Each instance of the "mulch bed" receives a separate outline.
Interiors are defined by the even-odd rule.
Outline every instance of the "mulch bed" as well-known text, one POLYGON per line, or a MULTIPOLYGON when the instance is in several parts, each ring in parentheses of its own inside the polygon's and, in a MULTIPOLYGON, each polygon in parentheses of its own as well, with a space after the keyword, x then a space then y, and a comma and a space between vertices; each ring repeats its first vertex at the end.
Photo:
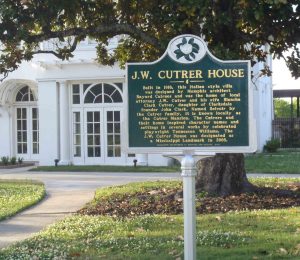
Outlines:
POLYGON ((32 163, 30 162, 26 163, 28 162, 23 162, 25 163, 12 165, 10 164, 11 165, 6 165, 0 164, 0 169, 11 169, 25 167, 33 166, 36 164, 32 162, 32 163))
MULTIPOLYGON (((86 215, 104 215, 118 217, 126 217, 149 214, 182 214, 183 211, 182 196, 173 194, 180 194, 179 190, 161 188, 149 191, 145 193, 136 193, 132 195, 126 195, 117 197, 113 197, 108 200, 101 200, 95 205, 81 209, 78 213, 86 215)), ((267 188, 258 188, 255 193, 245 193, 224 197, 198 197, 196 201, 196 211, 203 214, 212 213, 223 213, 231 211, 253 210, 264 209, 273 209, 300 206, 300 183, 293 183, 287 186, 288 190, 273 189, 267 188)))

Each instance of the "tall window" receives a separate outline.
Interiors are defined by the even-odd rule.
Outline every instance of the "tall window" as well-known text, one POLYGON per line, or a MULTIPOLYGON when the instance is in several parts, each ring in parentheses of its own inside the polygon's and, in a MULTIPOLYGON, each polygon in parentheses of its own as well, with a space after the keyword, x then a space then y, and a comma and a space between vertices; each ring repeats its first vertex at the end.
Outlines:
POLYGON ((27 147, 28 149, 27 142, 27 133, 28 135, 27 126, 27 109, 25 108, 17 108, 17 153, 20 154, 27 154, 27 147))
POLYGON ((86 162, 89 163, 105 162, 106 158, 121 158, 121 114, 123 98, 122 99, 123 83, 108 83, 88 84, 72 84, 71 93, 73 108, 73 153, 74 158, 77 157, 84 157, 86 162))
POLYGON ((15 100, 16 110, 16 132, 17 154, 28 155, 27 158, 29 158, 33 155, 39 153, 39 123, 38 108, 34 106, 36 106, 36 100, 31 89, 27 86, 23 87, 17 92, 15 100))
POLYGON ((121 155, 121 143, 120 122, 120 111, 107 111, 107 156, 110 157, 120 157, 121 155))

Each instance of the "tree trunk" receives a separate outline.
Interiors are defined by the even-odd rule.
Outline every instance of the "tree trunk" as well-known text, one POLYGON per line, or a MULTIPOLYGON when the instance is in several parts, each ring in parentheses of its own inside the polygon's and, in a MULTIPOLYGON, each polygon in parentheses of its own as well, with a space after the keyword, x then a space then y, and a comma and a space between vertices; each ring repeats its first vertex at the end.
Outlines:
POLYGON ((246 192, 255 191, 255 186, 250 183, 247 178, 244 166, 244 158, 243 154, 217 154, 216 156, 199 161, 197 165, 198 172, 196 178, 196 188, 197 192, 206 191, 208 195, 215 196, 224 196, 246 192))

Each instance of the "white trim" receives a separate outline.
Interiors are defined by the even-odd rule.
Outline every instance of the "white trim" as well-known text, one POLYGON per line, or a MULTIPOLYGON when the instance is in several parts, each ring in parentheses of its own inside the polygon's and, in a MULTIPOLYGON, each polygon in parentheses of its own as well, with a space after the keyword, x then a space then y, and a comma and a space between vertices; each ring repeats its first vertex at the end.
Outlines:
POLYGON ((64 77, 46 78, 38 78, 37 80, 40 84, 40 82, 57 81, 55 82, 63 81, 74 82, 74 84, 82 82, 82 83, 88 81, 98 82, 99 81, 99 83, 104 82, 99 80, 111 81, 121 80, 122 82, 119 83, 124 83, 125 79, 125 73, 124 75, 118 76, 113 75, 109 76, 101 76, 101 79, 98 79, 100 78, 96 76, 90 77, 64 77))

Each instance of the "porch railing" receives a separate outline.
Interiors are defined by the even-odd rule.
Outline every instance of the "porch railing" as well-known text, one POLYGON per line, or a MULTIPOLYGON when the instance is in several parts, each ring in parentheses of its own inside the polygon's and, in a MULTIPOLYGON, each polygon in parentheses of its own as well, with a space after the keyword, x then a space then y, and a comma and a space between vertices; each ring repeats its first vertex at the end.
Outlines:
POLYGON ((275 118, 272 123, 272 135, 274 139, 276 139, 275 138, 280 140, 281 148, 295 148, 300 147, 300 119, 299 117, 297 118, 275 118))

